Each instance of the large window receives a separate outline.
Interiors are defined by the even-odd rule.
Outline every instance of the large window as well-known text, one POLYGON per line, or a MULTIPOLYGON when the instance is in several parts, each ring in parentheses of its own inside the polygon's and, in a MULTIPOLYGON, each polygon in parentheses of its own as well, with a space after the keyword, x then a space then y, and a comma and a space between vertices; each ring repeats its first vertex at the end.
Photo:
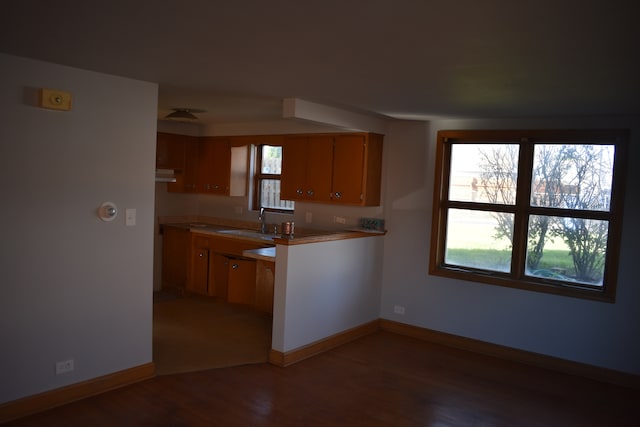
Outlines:
POLYGON ((256 147, 256 156, 254 178, 254 207, 257 209, 263 208, 275 211, 291 212, 294 208, 294 202, 280 199, 281 166, 282 164, 282 146, 260 145, 256 147))
POLYGON ((626 131, 438 131, 438 141, 430 268, 432 274, 486 283, 614 302, 619 245, 621 231, 626 153, 628 136, 626 131))

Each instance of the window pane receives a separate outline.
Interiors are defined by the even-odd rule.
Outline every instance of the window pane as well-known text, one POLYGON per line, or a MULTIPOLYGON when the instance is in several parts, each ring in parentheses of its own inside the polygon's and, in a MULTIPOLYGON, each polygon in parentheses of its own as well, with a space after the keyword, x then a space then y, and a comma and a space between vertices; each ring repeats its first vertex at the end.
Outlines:
POLYGON ((453 201, 467 201, 511 205, 515 204, 519 146, 515 144, 452 144, 449 199, 453 201))
POLYGON ((445 260, 446 264, 503 272, 509 272, 511 265, 511 252, 513 233, 513 225, 514 215, 509 213, 487 212, 458 209, 449 209, 446 236, 445 260))
POLYGON ((274 179, 265 179, 260 181, 260 207, 268 208, 294 210, 294 201, 280 200, 280 180, 274 179))
POLYGON ((614 145, 589 145, 537 144, 534 148, 534 157, 532 181, 531 205, 536 206, 588 210, 609 211, 613 170, 614 145))
POLYGON ((282 154, 282 146, 276 146, 262 145, 262 157, 261 174, 281 174, 282 154))
POLYGON ((532 276, 602 286, 604 273, 604 266, 608 235, 608 221, 579 218, 571 218, 551 216, 531 215, 529 221, 528 239, 526 263, 526 274, 532 276))

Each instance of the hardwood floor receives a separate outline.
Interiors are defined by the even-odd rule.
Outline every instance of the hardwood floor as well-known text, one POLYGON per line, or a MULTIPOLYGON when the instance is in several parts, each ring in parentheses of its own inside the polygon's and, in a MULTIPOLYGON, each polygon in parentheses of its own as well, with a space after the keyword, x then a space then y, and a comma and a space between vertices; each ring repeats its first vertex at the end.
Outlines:
POLYGON ((265 364, 249 365, 191 373, 162 376, 15 421, 11 426, 389 426, 640 426, 640 391, 571 376, 432 344, 388 332, 379 332, 286 368, 265 364))

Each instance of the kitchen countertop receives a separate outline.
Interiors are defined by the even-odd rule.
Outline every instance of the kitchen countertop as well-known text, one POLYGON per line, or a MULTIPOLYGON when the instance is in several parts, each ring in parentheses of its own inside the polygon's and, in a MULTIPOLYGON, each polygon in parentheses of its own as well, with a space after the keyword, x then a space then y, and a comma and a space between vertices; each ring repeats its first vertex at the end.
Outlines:
POLYGON ((242 255, 248 258, 265 261, 275 262, 276 252, 276 247, 267 247, 269 248, 264 248, 248 250, 243 251, 242 255))
POLYGON ((283 237, 279 235, 262 235, 258 231, 259 224, 223 219, 195 217, 160 217, 159 221, 160 231, 164 225, 187 229, 191 232, 201 234, 214 235, 218 237, 223 237, 248 240, 264 244, 283 245, 291 245, 306 244, 345 239, 369 237, 387 234, 384 232, 377 232, 373 233, 369 230, 350 229, 346 230, 321 230, 305 228, 297 228, 294 237, 283 237))
POLYGON ((350 229, 342 230, 320 230, 305 228, 297 228, 294 237, 284 237, 277 235, 262 235, 258 231, 259 224, 255 223, 205 217, 158 217, 159 232, 162 233, 163 227, 173 227, 183 229, 193 233, 226 238, 246 240, 270 246, 262 248, 242 251, 242 255, 249 258, 271 262, 275 262, 276 256, 276 245, 291 245, 308 244, 338 240, 369 237, 386 234, 386 232, 375 232, 371 230, 350 229))

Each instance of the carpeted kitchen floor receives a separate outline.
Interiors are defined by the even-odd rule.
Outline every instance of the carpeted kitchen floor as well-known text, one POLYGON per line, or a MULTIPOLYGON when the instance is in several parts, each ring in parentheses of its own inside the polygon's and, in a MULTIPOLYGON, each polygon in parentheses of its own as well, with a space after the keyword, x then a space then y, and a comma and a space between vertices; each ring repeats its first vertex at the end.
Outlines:
POLYGON ((194 296, 180 296, 156 291, 154 295, 153 338, 153 355, 157 375, 163 375, 256 363, 267 363, 271 342, 271 332, 272 318, 270 314, 260 312, 250 307, 236 304, 231 304, 208 297, 194 296))

